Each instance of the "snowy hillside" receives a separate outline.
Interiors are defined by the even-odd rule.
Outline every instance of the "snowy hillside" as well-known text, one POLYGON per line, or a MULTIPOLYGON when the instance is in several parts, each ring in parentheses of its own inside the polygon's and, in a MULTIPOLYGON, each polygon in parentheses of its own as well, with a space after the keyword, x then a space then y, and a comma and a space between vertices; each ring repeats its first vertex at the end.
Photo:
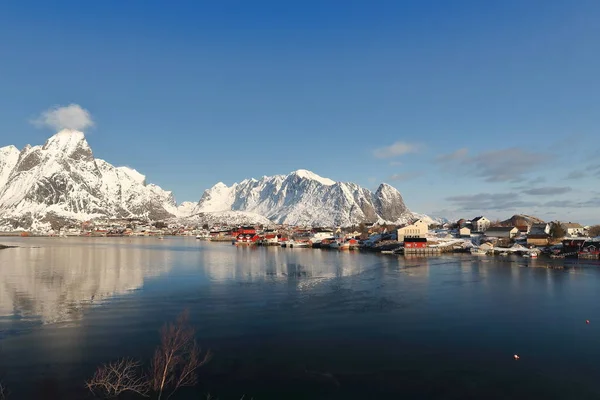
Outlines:
POLYGON ((429 225, 442 225, 449 222, 449 220, 443 217, 438 217, 426 215, 427 214, 415 213, 413 211, 413 215, 417 218, 421 219, 429 225))
POLYGON ((70 130, 63 130, 50 138, 43 146, 26 146, 21 152, 12 145, 0 149, 0 229, 4 230, 37 228, 42 229, 62 225, 66 222, 83 221, 98 217, 120 218, 125 217, 136 217, 157 220, 173 216, 177 211, 177 207, 171 194, 154 185, 146 184, 144 176, 136 171, 126 167, 115 167, 105 161, 95 158, 82 132, 70 130))
POLYGON ((196 209, 197 203, 194 202, 184 201, 177 208, 174 214, 178 217, 187 217, 193 214, 195 207, 196 209))
POLYGON ((200 226, 206 224, 210 226, 243 225, 258 225, 269 226, 273 225, 273 222, 267 218, 261 215, 255 213, 239 211, 216 211, 212 212, 203 212, 184 217, 172 218, 166 222, 188 225, 196 225, 200 226))
POLYGON ((260 179, 247 179, 230 187, 220 182, 210 189, 206 190, 193 213, 224 211, 245 211, 261 215, 276 223, 296 225, 348 226, 365 222, 385 221, 392 223, 402 223, 413 219, 412 214, 405 205, 401 195, 396 189, 386 184, 381 184, 375 193, 353 183, 335 182, 306 170, 298 170, 287 175, 265 176, 260 179))

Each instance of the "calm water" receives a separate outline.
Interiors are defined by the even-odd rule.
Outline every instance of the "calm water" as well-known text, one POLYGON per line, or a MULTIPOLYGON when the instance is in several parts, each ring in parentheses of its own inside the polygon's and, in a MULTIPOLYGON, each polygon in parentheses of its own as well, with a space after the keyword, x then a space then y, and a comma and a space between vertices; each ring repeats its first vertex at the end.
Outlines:
POLYGON ((409 259, 354 252, 272 248, 237 248, 228 244, 205 243, 188 238, 149 239, 74 238, 70 239, 2 238, 1 243, 24 246, 0 251, 0 364, 15 399, 40 398, 84 398, 83 381, 92 374, 97 364, 125 356, 148 358, 158 341, 157 329, 187 307, 201 343, 216 354, 212 362, 201 371, 202 386, 196 389, 180 392, 180 397, 197 399, 207 391, 223 399, 238 399, 243 395, 257 399, 347 399, 351 398, 456 399, 478 398, 493 399, 600 399, 600 270, 597 264, 569 264, 566 270, 543 269, 550 261, 460 256, 409 259), (515 353, 522 357, 519 361, 512 360, 515 353))

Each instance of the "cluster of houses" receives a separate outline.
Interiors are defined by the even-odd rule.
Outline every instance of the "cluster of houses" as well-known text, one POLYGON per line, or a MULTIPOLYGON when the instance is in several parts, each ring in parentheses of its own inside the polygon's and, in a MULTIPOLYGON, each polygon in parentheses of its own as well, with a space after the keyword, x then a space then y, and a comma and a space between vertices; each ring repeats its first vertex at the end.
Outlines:
MULTIPOLYGON (((539 248, 545 248, 555 245, 583 248, 586 244, 596 248, 598 240, 587 238, 589 227, 585 227, 578 223, 547 222, 539 222, 520 225, 511 225, 507 222, 503 223, 494 223, 482 215, 472 219, 461 219, 454 223, 447 223, 441 226, 431 227, 423 220, 417 220, 410 224, 398 227, 397 232, 397 241, 403 243, 404 250, 443 246, 451 246, 456 249, 458 243, 464 248, 472 245, 477 247, 481 245, 507 247, 515 245, 530 249, 539 248), (555 224, 560 224, 561 230, 553 229, 555 224)), ((599 249, 592 249, 594 252, 599 249)))
POLYGON ((587 228, 578 223, 546 222, 513 226, 504 224, 494 224, 488 219, 483 216, 479 216, 471 220, 462 219, 456 222, 455 226, 448 226, 458 232, 458 236, 464 238, 477 238, 488 237, 511 240, 519 239, 525 240, 527 245, 532 246, 547 246, 552 244, 553 239, 563 239, 561 238, 552 238, 552 230, 553 224, 560 224, 565 232, 565 237, 570 238, 583 237, 587 236, 587 228))
POLYGON ((410 223, 395 227, 382 226, 375 224, 362 224, 354 229, 330 228, 315 228, 281 225, 273 227, 253 226, 234 226, 220 225, 211 227, 207 225, 182 226, 128 219, 118 220, 98 220, 90 221, 45 233, 51 236, 155 236, 162 237, 168 235, 193 236, 199 239, 218 241, 230 241, 237 244, 275 245, 303 247, 366 248, 381 250, 402 248, 405 252, 444 247, 461 248, 491 244, 495 246, 509 246, 515 243, 528 248, 539 247, 547 247, 568 240, 574 243, 579 239, 586 237, 589 229, 578 223, 560 223, 566 236, 560 238, 554 237, 553 226, 556 222, 532 223, 512 226, 505 223, 494 223, 482 215, 472 219, 461 219, 453 223, 447 223, 440 226, 431 226, 424 219, 418 219, 410 223))

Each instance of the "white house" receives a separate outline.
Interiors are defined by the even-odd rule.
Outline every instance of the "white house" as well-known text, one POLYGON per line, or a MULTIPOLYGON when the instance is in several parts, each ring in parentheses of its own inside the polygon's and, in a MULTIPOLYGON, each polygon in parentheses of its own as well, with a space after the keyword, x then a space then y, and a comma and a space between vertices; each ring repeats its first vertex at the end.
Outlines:
POLYGON ((459 236, 462 237, 470 237, 471 235, 471 229, 467 227, 462 227, 464 228, 460 228, 459 232, 459 236))
POLYGON ((491 223, 491 221, 486 218, 482 216, 480 216, 475 218, 471 221, 472 225, 474 231, 481 232, 485 232, 489 227, 491 223))
POLYGON ((578 223, 572 223, 568 222, 570 223, 563 223, 562 225, 565 230, 567 234, 567 236, 583 236, 585 231, 584 227, 578 223))
POLYGON ((409 225, 402 227, 397 230, 397 239, 399 242, 403 242, 405 238, 420 238, 425 237, 428 231, 428 224, 421 219, 420 219, 409 225))

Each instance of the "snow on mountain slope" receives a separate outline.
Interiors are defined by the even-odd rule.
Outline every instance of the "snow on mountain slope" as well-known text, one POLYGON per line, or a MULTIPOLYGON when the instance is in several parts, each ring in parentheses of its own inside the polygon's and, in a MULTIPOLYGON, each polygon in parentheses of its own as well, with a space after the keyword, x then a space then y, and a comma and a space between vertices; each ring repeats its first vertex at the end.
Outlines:
POLYGON ((10 174, 14 168, 19 159, 20 151, 14 146, 10 145, 5 147, 0 148, 0 188, 4 187, 8 179, 10 174))
POLYGON ((415 213, 412 214, 416 217, 415 218, 421 219, 429 225, 442 225, 449 222, 449 220, 443 217, 430 216, 425 214, 415 213))
POLYGON ((196 208, 197 204, 196 202, 183 201, 177 208, 175 215, 179 217, 187 217, 192 215, 195 208, 196 208))
POLYGON ((295 225, 349 226, 367 221, 372 222, 383 220, 393 223, 401 223, 412 219, 412 215, 405 205, 399 192, 395 188, 383 183, 374 193, 353 183, 336 182, 305 170, 299 170, 286 175, 277 175, 258 179, 247 179, 229 187, 220 182, 212 188, 205 191, 193 213, 222 211, 229 210, 250 212, 265 216, 274 222, 295 225))
POLYGON ((165 191, 154 185, 146 185, 144 176, 127 167, 115 167, 103 160, 95 159, 83 133, 71 130, 63 130, 47 140, 44 146, 27 146, 19 152, 11 145, 0 150, 0 229, 29 229, 33 226, 42 228, 74 221, 81 221, 99 217, 115 218, 120 217, 136 217, 156 220, 172 216, 177 209, 176 205, 170 192, 165 191))
POLYGON ((182 223, 186 225, 201 225, 208 224, 209 226, 244 225, 260 225, 269 226, 273 225, 273 222, 267 218, 261 215, 255 213, 239 211, 214 211, 210 212, 201 212, 189 216, 171 219, 166 221, 180 224, 182 223))

